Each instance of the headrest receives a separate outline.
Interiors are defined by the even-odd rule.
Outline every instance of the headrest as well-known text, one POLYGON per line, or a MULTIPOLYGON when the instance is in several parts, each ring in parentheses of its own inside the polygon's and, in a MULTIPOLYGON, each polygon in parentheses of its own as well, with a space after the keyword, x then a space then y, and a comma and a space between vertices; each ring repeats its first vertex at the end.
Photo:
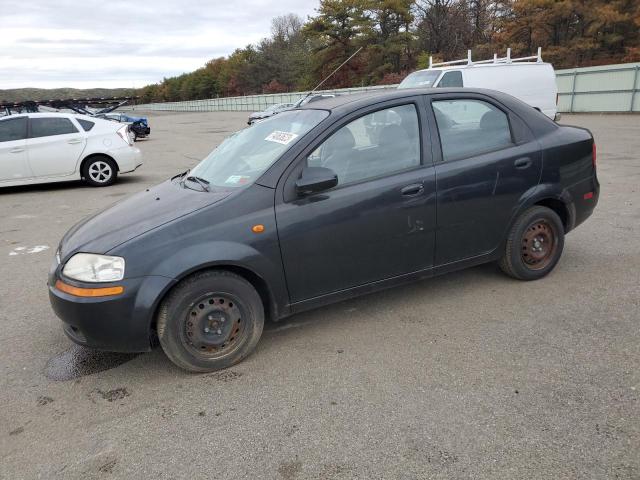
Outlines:
POLYGON ((505 127, 506 118, 505 118, 504 114, 492 110, 485 113, 481 118, 479 126, 483 130, 496 130, 505 127))
POLYGON ((351 131, 347 128, 343 127, 334 134, 326 144, 334 151, 346 150, 354 148, 355 144, 355 140, 353 135, 351 131))

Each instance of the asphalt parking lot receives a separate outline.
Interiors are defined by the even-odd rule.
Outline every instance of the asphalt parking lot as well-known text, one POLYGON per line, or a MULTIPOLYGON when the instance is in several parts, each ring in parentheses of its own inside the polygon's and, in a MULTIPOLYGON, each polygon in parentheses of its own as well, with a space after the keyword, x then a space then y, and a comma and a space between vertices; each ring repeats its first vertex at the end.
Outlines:
POLYGON ((564 255, 554 273, 539 282, 523 283, 507 278, 493 265, 486 265, 298 315, 277 324, 268 324, 254 355, 227 371, 202 375, 187 374, 172 365, 160 350, 135 356, 96 354, 71 345, 50 307, 45 283, 49 266, 61 236, 79 219, 192 166, 231 132, 244 126, 246 113, 149 114, 152 136, 139 142, 146 164, 111 187, 97 189, 74 183, 3 189, 0 198, 0 479, 176 478, 373 479, 475 478, 502 479, 537 478, 640 479, 640 115, 565 116, 563 122, 589 127, 596 136, 601 197, 594 216, 567 237, 564 255))

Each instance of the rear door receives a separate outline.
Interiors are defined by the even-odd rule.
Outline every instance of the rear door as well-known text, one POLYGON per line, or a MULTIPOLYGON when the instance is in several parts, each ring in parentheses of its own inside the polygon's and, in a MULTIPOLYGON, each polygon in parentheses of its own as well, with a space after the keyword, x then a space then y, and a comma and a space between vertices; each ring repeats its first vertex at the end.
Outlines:
POLYGON ((29 137, 27 141, 28 157, 29 164, 35 177, 49 177, 71 175, 76 171, 80 157, 86 145, 85 133, 80 131, 78 127, 67 117, 31 117, 29 121, 29 137))
POLYGON ((436 149, 437 204, 438 226, 436 236, 436 266, 442 265, 491 252, 501 244, 510 221, 519 206, 532 192, 539 182, 542 164, 538 143, 521 119, 490 97, 476 94, 444 94, 430 96, 431 113, 437 126, 439 145, 436 149))
POLYGON ((426 121, 422 99, 418 97, 371 108, 353 114, 307 148, 277 194, 282 199, 276 202, 276 215, 281 250, 290 297, 293 303, 404 274, 430 268, 433 264, 435 217, 435 177, 430 155, 430 143, 422 126, 426 121), (297 196, 293 185, 305 166, 330 168, 338 175, 338 184, 335 188, 307 196, 297 196))
POLYGON ((28 120, 26 116, 19 116, 0 120, 0 182, 13 181, 32 177, 27 160, 26 141, 28 120))

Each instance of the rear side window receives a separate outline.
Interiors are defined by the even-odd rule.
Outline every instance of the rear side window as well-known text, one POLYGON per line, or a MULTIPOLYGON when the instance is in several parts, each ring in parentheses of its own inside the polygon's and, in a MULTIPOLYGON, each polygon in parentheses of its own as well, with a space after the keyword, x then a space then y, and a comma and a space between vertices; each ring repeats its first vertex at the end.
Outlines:
POLYGON ((75 133, 78 131, 71 121, 67 118, 59 117, 50 117, 46 118, 30 118, 31 128, 30 138, 35 138, 67 134, 75 133))
POLYGON ((450 87, 463 87, 463 83, 462 74, 460 71, 451 71, 445 73, 437 86, 443 88, 450 87))
POLYGON ((25 139, 27 135, 27 117, 18 117, 0 121, 0 142, 16 141, 25 139))
POLYGON ((84 119, 76 118, 76 119, 83 129, 85 131, 89 131, 94 127, 95 123, 84 119))
POLYGON ((455 99, 451 100, 433 101, 432 104, 438 127, 444 160, 448 161, 472 156, 507 147, 513 145, 512 137, 507 116, 504 112, 491 104, 480 100, 466 99, 455 99))

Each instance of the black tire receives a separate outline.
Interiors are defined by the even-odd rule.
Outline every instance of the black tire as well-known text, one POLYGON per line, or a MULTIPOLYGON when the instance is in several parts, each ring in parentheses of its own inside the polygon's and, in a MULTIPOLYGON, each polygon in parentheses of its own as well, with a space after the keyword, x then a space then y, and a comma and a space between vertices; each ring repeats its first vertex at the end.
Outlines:
POLYGON ((264 307, 259 294, 249 282, 240 276, 227 271, 211 270, 195 274, 185 279, 174 288, 160 306, 157 321, 157 332, 160 343, 168 358, 180 368, 193 372, 209 372, 229 367, 241 361, 253 351, 261 336, 264 323, 264 307))
POLYGON ((118 172, 116 163, 108 157, 101 155, 97 155, 84 162, 82 169, 82 176, 85 182, 90 185, 96 187, 102 187, 111 185, 116 181, 118 172))
POLYGON ((559 216, 551 209, 541 206, 535 206, 528 209, 520 216, 512 227, 507 238, 504 254, 498 263, 503 272, 514 278, 525 281, 536 280, 545 276, 553 269, 559 260, 564 246, 564 226, 559 216))

